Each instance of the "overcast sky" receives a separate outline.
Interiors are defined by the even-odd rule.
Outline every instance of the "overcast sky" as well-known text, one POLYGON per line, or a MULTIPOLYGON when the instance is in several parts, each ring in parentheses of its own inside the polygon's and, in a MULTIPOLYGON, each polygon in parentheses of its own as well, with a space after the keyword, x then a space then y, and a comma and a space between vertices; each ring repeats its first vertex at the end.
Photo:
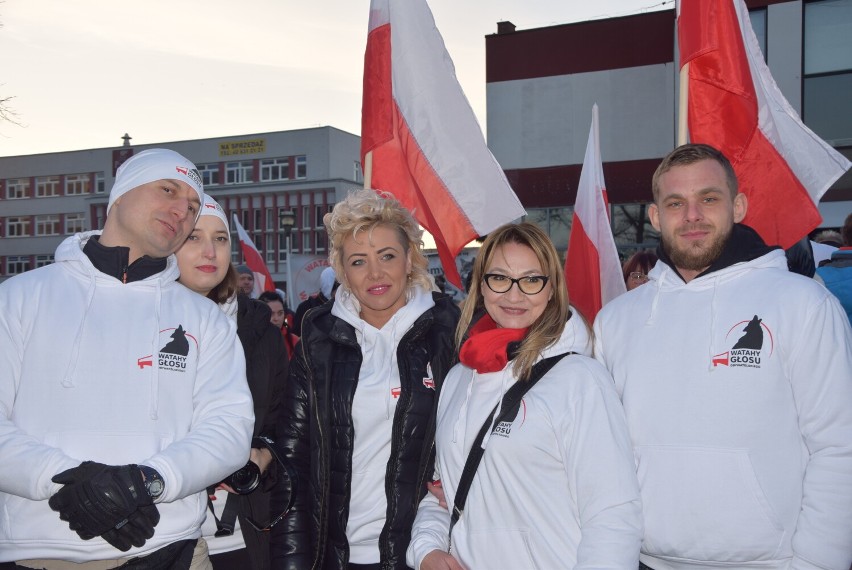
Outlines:
MULTIPOLYGON (((134 145, 274 131, 328 125, 360 134, 361 84, 369 0, 144 0, 0 0, 0 97, 15 97, 9 102, 22 126, 0 122, 0 156, 119 146, 124 132, 131 134, 134 145)), ((485 120, 485 35, 495 33, 497 21, 511 20, 520 30, 674 7, 674 0, 600 0, 589 2, 566 0, 428 0, 455 66, 458 77, 483 127, 485 120)))

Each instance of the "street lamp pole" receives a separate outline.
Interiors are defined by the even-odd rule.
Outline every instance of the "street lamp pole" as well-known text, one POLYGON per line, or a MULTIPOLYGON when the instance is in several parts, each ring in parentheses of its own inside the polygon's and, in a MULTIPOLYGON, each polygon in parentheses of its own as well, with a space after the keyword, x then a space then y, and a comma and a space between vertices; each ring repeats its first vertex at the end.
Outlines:
POLYGON ((291 234, 296 222, 296 216, 294 210, 284 210, 279 213, 279 221, 281 230, 284 232, 285 238, 286 269, 287 275, 287 282, 286 293, 288 306, 291 310, 295 310, 293 295, 294 284, 292 279, 291 262, 291 234))

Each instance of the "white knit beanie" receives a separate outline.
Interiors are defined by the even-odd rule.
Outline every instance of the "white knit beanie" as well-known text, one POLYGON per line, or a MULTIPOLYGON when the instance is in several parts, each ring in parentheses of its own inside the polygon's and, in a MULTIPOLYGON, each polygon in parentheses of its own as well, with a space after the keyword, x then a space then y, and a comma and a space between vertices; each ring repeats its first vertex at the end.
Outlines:
POLYGON ((131 190, 147 183, 165 179, 178 180, 184 182, 194 189, 202 203, 205 201, 201 176, 193 163, 178 153, 168 149, 149 149, 132 156, 118 168, 115 181, 110 193, 107 209, 107 214, 116 200, 131 190))
POLYGON ((200 216, 214 216, 220 219, 223 223, 228 234, 228 238, 230 242, 230 228, 228 220, 222 207, 210 196, 205 194, 201 211, 200 216))

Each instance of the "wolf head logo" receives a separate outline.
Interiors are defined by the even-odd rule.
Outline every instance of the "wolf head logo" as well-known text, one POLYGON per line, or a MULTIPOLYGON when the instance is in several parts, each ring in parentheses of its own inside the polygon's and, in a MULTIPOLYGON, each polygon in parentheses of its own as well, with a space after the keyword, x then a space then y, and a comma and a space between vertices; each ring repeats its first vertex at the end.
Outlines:
POLYGON ((180 324, 171 335, 171 341, 161 348, 160 353, 181 355, 182 356, 187 356, 189 351, 189 344, 184 330, 180 324))
POLYGON ((743 330, 744 334, 733 347, 732 350, 743 349, 761 350, 763 343, 763 332, 761 326, 761 320, 756 314, 752 320, 748 322, 746 326, 743 330))

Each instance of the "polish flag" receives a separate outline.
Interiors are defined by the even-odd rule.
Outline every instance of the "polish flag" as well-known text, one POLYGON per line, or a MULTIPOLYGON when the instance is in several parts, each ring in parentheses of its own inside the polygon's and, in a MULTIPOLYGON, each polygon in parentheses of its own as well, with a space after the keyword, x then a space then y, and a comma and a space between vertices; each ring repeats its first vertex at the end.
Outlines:
POLYGON ((234 224, 237 230, 245 265, 250 268, 254 276, 254 286, 251 298, 257 298, 263 291, 275 291, 275 284, 261 254, 256 248, 252 239, 239 222, 235 213, 233 217, 234 224))
POLYGON ((816 205, 825 192, 850 166, 850 162, 805 126, 777 87, 766 65, 750 23, 746 6, 742 0, 690 0, 680 3, 678 19, 678 37, 682 68, 688 64, 688 124, 690 140, 695 143, 706 143, 720 149, 730 160, 738 177, 740 189, 749 199, 745 223, 755 229, 768 244, 788 248, 818 226, 822 219, 816 205))
POLYGON ((488 149, 473 112, 456 78, 453 64, 425 0, 371 0, 369 30, 365 59, 362 110, 362 157, 366 186, 393 194, 434 237, 447 279, 456 285, 462 286, 454 259, 467 243, 526 213, 509 184, 502 169, 488 149))
POLYGON ((592 112, 592 121, 575 203, 565 267, 565 274, 570 302, 590 324, 594 322, 596 315, 605 304, 626 291, 622 270, 610 224, 609 207, 603 173, 599 139, 598 108, 595 103, 592 112))

